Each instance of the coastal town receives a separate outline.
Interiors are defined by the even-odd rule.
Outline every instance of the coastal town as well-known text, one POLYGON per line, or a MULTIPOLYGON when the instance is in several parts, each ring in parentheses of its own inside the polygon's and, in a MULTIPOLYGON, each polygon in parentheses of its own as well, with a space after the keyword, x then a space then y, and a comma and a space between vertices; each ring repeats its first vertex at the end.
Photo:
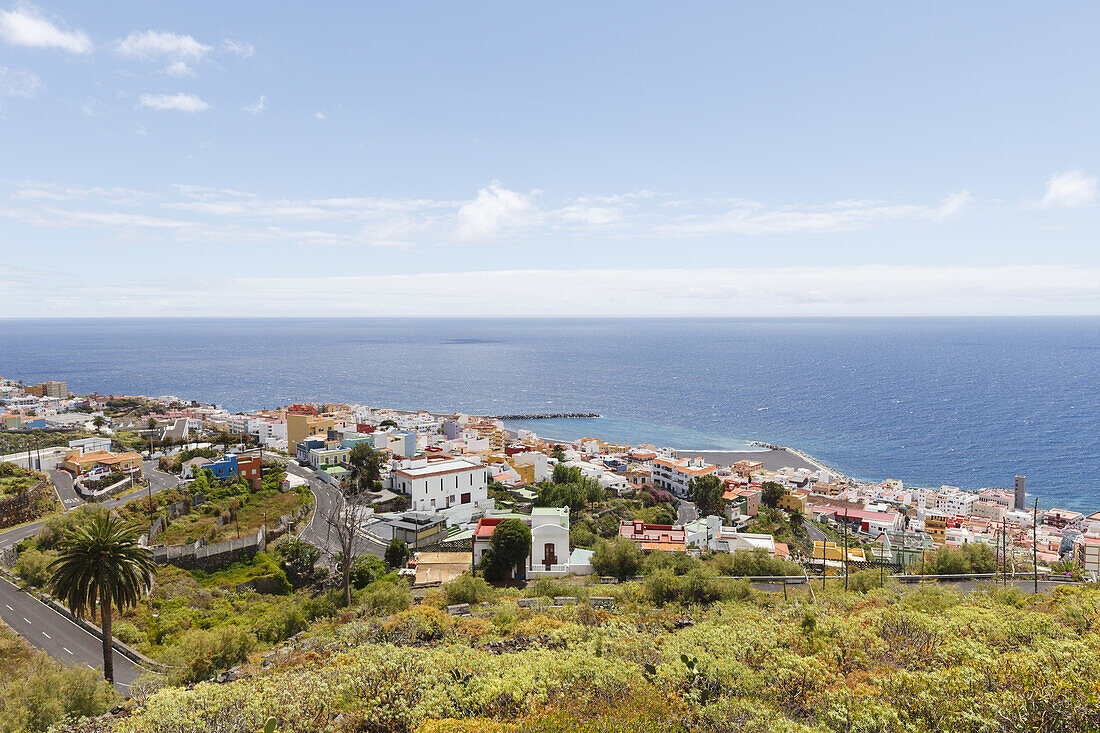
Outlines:
MULTIPOLYGON (((265 521, 266 538, 236 546, 225 558, 255 551, 309 512, 308 490, 347 495, 358 537, 378 556, 397 538, 411 551, 408 573, 419 583, 441 583, 478 566, 495 525, 515 517, 530 527, 532 538, 526 565, 509 570, 516 579, 593 574, 592 558, 598 541, 617 537, 632 542, 643 552, 708 553, 750 551, 801 564, 806 574, 831 575, 880 566, 893 573, 928 572, 937 549, 986 545, 996 562, 980 571, 1026 576, 1070 571, 1090 578, 1100 574, 1100 515, 1027 505, 1025 476, 1014 476, 1010 487, 968 491, 946 485, 935 488, 906 487, 899 479, 858 482, 793 449, 761 445, 757 451, 691 452, 648 444, 616 445, 594 437, 571 441, 551 440, 525 429, 508 430, 500 418, 336 404, 292 404, 280 409, 233 414, 216 406, 170 396, 72 395, 63 381, 27 385, 7 379, 0 384, 0 416, 8 450, 0 461, 50 477, 65 511, 86 502, 104 502, 149 481, 144 474, 157 465, 183 487, 202 479, 259 481, 277 472, 284 492, 297 488, 303 500, 264 508, 272 514, 289 508, 278 531, 265 521), (617 505, 593 502, 607 516, 593 517, 587 502, 548 500, 545 487, 566 483, 592 486, 599 496, 622 501, 617 505), (347 493, 354 449, 362 444, 378 457, 376 474, 366 492, 347 493), (713 488, 700 500, 702 486, 713 488)), ((27 513, 0 509, 0 522, 27 518, 27 513)), ((156 528, 145 537, 150 546, 159 546, 156 528)), ((202 537, 169 532, 191 543, 202 537)), ((0 546, 14 565, 13 548, 0 546)))

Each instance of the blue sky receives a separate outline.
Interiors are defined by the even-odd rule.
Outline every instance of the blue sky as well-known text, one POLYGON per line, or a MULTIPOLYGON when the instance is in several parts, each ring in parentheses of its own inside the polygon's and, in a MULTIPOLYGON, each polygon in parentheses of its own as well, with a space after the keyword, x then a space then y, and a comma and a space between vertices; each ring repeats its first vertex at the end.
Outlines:
POLYGON ((1100 9, 1095 4, 935 3, 445 3, 327 4, 215 3, 7 4, 0 0, 0 317, 170 315, 839 314, 1100 313, 1098 54, 1094 44, 1100 9))

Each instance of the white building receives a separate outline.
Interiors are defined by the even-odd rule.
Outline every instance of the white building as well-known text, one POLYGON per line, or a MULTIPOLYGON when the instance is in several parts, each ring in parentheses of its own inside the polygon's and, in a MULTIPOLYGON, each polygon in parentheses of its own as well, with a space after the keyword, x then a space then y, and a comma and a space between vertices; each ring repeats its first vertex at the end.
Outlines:
POLYGON ((78 451, 80 456, 90 452, 101 451, 111 452, 111 440, 103 436, 94 436, 86 438, 70 441, 68 445, 70 449, 78 451))
POLYGON ((533 465, 533 477, 535 482, 541 482, 547 480, 551 477, 551 471, 549 465, 548 458, 545 454, 533 451, 531 452, 519 453, 512 456, 514 462, 518 465, 533 465))
POLYGON ((533 508, 530 521, 532 537, 531 552, 528 558, 527 576, 531 578, 538 577, 561 577, 569 574, 569 534, 570 528, 568 507, 562 508, 533 508))
POLYGON ((468 522, 479 509, 491 508, 492 504, 487 495, 488 471, 485 466, 458 459, 429 462, 425 459, 403 461, 403 466, 391 472, 393 490, 410 497, 410 509, 414 511, 439 513, 446 514, 452 523, 468 522))
POLYGON ((701 458, 688 458, 680 459, 659 457, 652 460, 652 476, 654 485, 663 489, 668 490, 681 497, 687 496, 690 480, 717 472, 717 467, 707 463, 701 458))
POLYGON ((263 418, 250 421, 249 432, 257 437, 261 444, 268 446, 276 446, 287 447, 287 425, 285 420, 281 420, 269 418, 263 418))
POLYGON ((933 508, 950 516, 964 516, 969 515, 974 504, 979 498, 977 494, 959 491, 957 488, 952 491, 943 491, 952 487, 943 487, 940 493, 936 496, 935 503, 933 508))
POLYGON ((723 526, 721 518, 712 515, 684 525, 686 546, 724 552, 765 550, 772 556, 776 556, 776 544, 773 535, 742 532, 733 527, 723 526))

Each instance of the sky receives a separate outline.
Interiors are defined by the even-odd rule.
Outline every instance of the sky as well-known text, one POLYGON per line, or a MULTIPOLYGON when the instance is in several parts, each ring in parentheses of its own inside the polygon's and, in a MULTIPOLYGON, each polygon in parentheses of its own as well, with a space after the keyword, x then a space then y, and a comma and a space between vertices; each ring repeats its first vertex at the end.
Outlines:
POLYGON ((1093 3, 647 2, 439 3, 16 3, 0 0, 0 318, 120 316, 783 315, 1100 314, 1100 84, 1100 5, 1093 3))

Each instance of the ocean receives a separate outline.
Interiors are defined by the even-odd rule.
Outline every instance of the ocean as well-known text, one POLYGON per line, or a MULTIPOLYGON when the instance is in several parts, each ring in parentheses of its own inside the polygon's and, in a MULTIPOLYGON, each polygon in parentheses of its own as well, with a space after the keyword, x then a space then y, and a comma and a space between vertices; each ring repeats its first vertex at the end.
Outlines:
POLYGON ((212 402, 231 410, 273 407, 293 401, 358 402, 371 405, 489 414, 592 412, 605 416, 594 420, 543 420, 513 424, 556 438, 596 437, 693 449, 738 449, 753 439, 796 447, 860 480, 894 478, 916 486, 1009 487, 1017 473, 1027 475, 1028 489, 1045 506, 1100 510, 1100 403, 1095 382, 1100 370, 1100 318, 602 319, 385 319, 128 319, 0 320, 0 376, 28 381, 65 380, 74 392, 170 395, 212 402))

